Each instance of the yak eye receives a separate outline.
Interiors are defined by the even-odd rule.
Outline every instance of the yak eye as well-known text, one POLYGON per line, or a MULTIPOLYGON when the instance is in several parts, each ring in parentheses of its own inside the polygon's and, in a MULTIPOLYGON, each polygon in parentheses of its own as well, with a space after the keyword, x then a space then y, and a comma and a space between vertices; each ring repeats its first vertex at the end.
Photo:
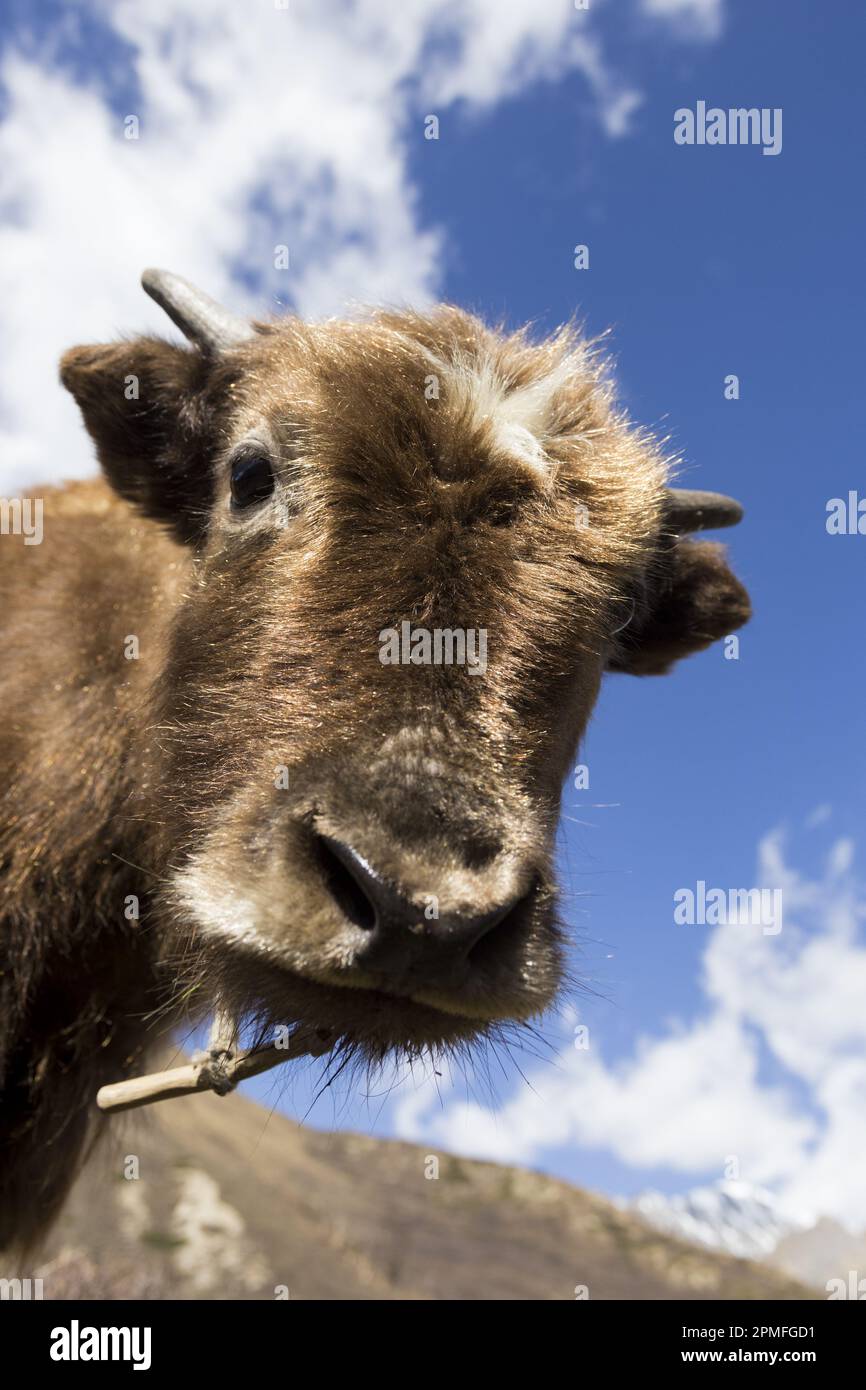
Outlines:
POLYGON ((245 509, 265 501, 274 492, 274 477, 271 462, 265 455, 245 455, 232 463, 230 484, 232 504, 235 509, 245 509))

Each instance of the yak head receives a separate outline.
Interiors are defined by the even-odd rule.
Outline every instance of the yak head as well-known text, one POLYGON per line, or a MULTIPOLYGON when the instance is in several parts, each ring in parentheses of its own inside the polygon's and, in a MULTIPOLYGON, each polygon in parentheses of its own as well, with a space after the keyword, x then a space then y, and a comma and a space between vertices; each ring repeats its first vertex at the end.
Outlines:
POLYGON ((458 308, 376 313, 362 321, 248 323, 231 315, 177 276, 147 271, 144 285, 191 341, 189 349, 151 338, 73 350, 64 358, 62 378, 78 401, 111 486, 160 527, 175 547, 137 755, 144 863, 157 885, 152 909, 168 958, 192 971, 201 995, 271 1023, 313 1025, 373 1053, 465 1041, 540 1013, 555 996, 562 977, 563 936, 557 922, 552 856, 561 789, 607 670, 655 675, 746 621, 749 602, 717 544, 689 539, 690 533, 738 521, 741 509, 725 497, 671 490, 662 451, 615 408, 603 360, 578 333, 565 329, 543 342, 492 330, 458 308))

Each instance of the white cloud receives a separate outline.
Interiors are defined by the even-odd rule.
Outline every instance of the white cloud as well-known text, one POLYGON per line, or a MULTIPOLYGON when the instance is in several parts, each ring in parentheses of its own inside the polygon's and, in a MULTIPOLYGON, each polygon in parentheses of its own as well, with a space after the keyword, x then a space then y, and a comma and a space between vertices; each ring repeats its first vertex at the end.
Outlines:
MULTIPOLYGON (((166 331, 165 320, 138 289, 138 273, 147 264, 166 264, 242 310, 291 305, 310 317, 338 311, 349 302, 427 301, 441 284, 442 232, 421 225, 406 157, 409 144, 421 140, 423 115, 447 115, 458 100, 485 109, 537 81, 583 73, 608 133, 623 134, 640 95, 611 67, 594 29, 595 17, 559 0, 419 0, 403 6, 382 0, 340 4, 294 0, 282 10, 271 0, 210 0, 206 6, 190 0, 100 0, 85 10, 125 47, 132 73, 128 113, 140 119, 140 139, 124 140, 121 119, 104 96, 102 55, 82 66, 94 74, 86 87, 57 56, 71 45, 83 57, 78 22, 85 6, 69 7, 40 48, 8 42, 0 72, 6 100, 0 131, 0 201, 9 214, 0 236, 0 484, 6 492, 25 482, 91 472, 91 452, 71 404, 56 383, 56 359, 67 345, 140 329, 166 331), (291 272, 273 270, 274 246, 290 245, 291 272)), ((114 90, 123 82, 124 58, 111 60, 114 90)))
POLYGON ((672 24, 683 36, 710 39, 717 38, 722 29, 723 13, 723 0, 641 0, 642 9, 649 15, 672 24))
POLYGON ((853 872, 851 842, 836 841, 818 878, 805 878, 786 863, 781 835, 774 833, 760 845, 758 883, 783 887, 785 928, 777 937, 731 922, 712 930, 703 958, 702 987, 709 1008, 694 1022, 667 1027, 638 1043, 632 1056, 616 1064, 607 1063, 595 1036, 588 1052, 565 1047, 555 1067, 537 1067, 499 1111, 450 1099, 440 1108, 441 1081, 435 1091, 422 1087, 403 1098, 395 1113, 400 1136, 502 1161, 539 1162, 547 1152, 569 1144, 605 1150, 636 1169, 658 1167, 695 1176, 722 1171, 729 1155, 738 1157, 741 1177, 773 1187, 783 1208, 805 1221, 823 1213, 855 1228, 866 1226, 866 991, 866 944, 863 939, 864 893, 853 872), (760 1066, 762 1056, 772 1058, 783 1079, 769 1085, 760 1066))

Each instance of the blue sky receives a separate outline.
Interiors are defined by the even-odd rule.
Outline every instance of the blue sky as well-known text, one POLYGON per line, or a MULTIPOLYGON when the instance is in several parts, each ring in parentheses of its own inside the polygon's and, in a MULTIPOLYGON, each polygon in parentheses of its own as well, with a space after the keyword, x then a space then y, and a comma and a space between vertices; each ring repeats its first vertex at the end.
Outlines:
MULTIPOLYGON (((44 9, 35 32, 24 4, 13 4, 4 45, 0 140, 6 220, 0 342, 17 347, 0 395, 0 462, 9 481, 86 473, 93 466, 75 415, 47 374, 63 345, 159 324, 136 287, 142 265, 165 262, 240 306, 259 309, 279 299, 309 313, 331 312, 346 300, 449 298, 492 318, 549 328, 577 313, 593 334, 609 328, 623 400, 636 420, 670 436, 688 484, 731 492, 746 505, 746 522, 728 537, 736 569, 752 591, 756 618, 743 632, 737 662, 713 648, 659 681, 609 677, 584 747, 590 791, 566 790, 559 862, 589 993, 578 1002, 593 1045, 576 1059, 568 1020, 547 1030, 563 1057, 542 1067, 525 1058, 541 1110, 521 1113, 516 1072, 474 1109, 443 1085, 442 1106, 401 1086, 383 1109, 340 1091, 313 1106, 316 1124, 348 1124, 531 1163, 608 1192, 632 1193, 652 1183, 671 1191, 720 1174, 727 1155, 740 1154, 743 1177, 769 1183, 801 1209, 810 1191, 821 1210, 854 1212, 866 1227, 866 1186, 856 1167, 866 1101, 866 1034, 850 981, 865 981, 862 917, 864 743, 858 735, 864 660, 858 620, 866 537, 826 534, 827 500, 866 486, 862 462, 864 213, 859 152, 866 15, 853 4, 819 8, 807 0, 608 0, 579 15, 566 0, 520 5, 467 0, 446 5, 447 33, 426 0, 411 17, 378 4, 294 6, 282 32, 270 5, 256 4, 247 30, 232 30, 231 7, 161 0, 146 9, 111 0, 84 12, 75 4, 44 9), (699 879, 725 887, 784 881, 790 905, 781 937, 743 944, 746 927, 675 927, 671 895, 699 879), (783 108, 783 149, 773 158, 756 147, 680 147, 673 142, 674 111, 703 99, 710 105, 783 108), (266 261, 275 240, 293 248, 290 279, 278 282, 266 261), (37 275, 49 323, 36 335, 25 290, 37 275), (118 120, 133 110, 143 123, 138 147, 118 137, 118 120), (852 1070, 848 1092, 827 1091, 841 1061, 852 1070), (423 115, 439 115, 440 140, 423 140, 423 115), (573 269, 574 244, 590 246, 590 270, 573 269), (723 399, 726 374, 740 377, 740 400, 723 399), (591 1057, 592 1077, 569 1071, 591 1057)), ((279 1104, 304 1113, 311 1087, 297 1071, 279 1104)), ((280 1089, 262 1079, 255 1094, 274 1098, 280 1089)))

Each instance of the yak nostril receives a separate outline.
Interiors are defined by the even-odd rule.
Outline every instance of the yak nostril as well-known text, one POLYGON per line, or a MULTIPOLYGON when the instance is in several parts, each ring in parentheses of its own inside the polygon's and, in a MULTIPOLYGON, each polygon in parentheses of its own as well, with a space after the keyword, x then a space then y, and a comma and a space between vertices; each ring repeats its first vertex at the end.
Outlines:
POLYGON ((498 943, 507 943, 515 931, 524 929, 526 916, 518 910, 532 897, 533 891, 480 912, 448 912, 428 920, 425 909, 405 895, 397 884, 377 873, 362 855, 347 844, 331 836, 318 833, 315 842, 315 853, 324 882, 343 915, 366 933, 366 942, 358 947, 356 963, 379 974, 427 980, 449 977, 479 963, 491 951, 495 956, 498 943))
POLYGON ((536 875, 523 895, 506 904, 488 923, 485 929, 477 934, 467 957, 474 966, 482 966, 498 954, 526 931, 528 919, 541 888, 541 881, 536 875))
POLYGON ((464 835, 461 842, 461 851, 464 863, 469 869, 479 869, 487 867, 497 858, 502 851, 502 846, 498 836, 480 831, 474 830, 464 835))
POLYGON ((376 905, 364 887, 361 873, 355 870, 356 860, 360 868, 361 860, 346 846, 328 836, 317 835, 315 845, 316 856, 327 887, 343 913, 355 925, 370 932, 375 928, 377 920, 376 905))

